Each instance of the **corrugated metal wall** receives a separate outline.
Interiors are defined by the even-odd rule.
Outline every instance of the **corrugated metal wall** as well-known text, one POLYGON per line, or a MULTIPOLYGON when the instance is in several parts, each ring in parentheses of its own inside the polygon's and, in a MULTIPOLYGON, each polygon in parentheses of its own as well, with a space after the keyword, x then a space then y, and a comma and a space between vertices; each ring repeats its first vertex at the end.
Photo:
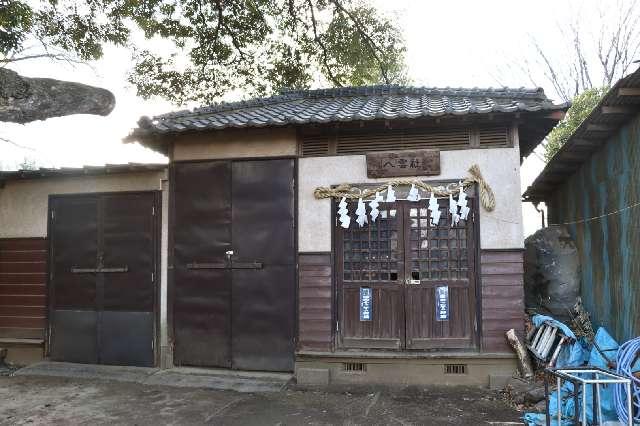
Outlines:
MULTIPOLYGON (((582 223, 569 225, 570 232, 578 247, 581 258, 582 282, 582 296, 586 307, 590 312, 595 324, 604 326, 620 341, 640 335, 640 205, 606 217, 582 223)), ((550 223, 569 222, 606 214, 640 202, 640 114, 611 138, 567 181, 554 194, 549 206, 550 223)))

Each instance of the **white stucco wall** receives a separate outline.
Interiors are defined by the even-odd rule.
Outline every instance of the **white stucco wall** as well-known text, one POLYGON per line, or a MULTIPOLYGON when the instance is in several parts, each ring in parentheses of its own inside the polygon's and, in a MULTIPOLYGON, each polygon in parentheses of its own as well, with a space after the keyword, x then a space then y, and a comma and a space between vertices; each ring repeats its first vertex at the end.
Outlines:
POLYGON ((164 171, 118 174, 103 176, 92 176, 47 178, 10 181, 5 184, 4 188, 0 188, 0 238, 41 237, 47 237, 47 223, 48 201, 49 195, 57 194, 151 190, 161 190, 161 179, 166 176, 164 171))
MULTIPOLYGON (((474 164, 478 164, 485 179, 493 189, 496 197, 496 207, 493 212, 487 212, 480 206, 481 249, 523 248, 523 236, 519 165, 519 152, 517 148, 505 148, 441 151, 441 174, 438 176, 417 178, 426 181, 462 179, 468 175, 467 170, 474 164)), ((364 154, 351 156, 340 156, 305 158, 299 160, 299 178, 298 182, 299 200, 299 252, 331 251, 331 228, 334 222, 331 217, 330 199, 316 200, 312 194, 316 187, 334 185, 344 183, 364 183, 390 180, 388 179, 368 179, 366 175, 366 163, 364 154)))

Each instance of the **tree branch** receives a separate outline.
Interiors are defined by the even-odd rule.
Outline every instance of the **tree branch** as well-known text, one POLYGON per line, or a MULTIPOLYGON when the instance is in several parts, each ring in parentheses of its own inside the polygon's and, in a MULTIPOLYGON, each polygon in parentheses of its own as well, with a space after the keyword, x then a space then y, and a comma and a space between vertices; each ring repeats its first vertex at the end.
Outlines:
POLYGON ((2 137, 0 137, 0 141, 7 143, 16 147, 22 149, 33 151, 35 151, 35 149, 31 147, 26 147, 28 146, 21 145, 9 139, 2 137))
POLYGON ((218 14, 218 28, 216 31, 216 37, 218 37, 218 31, 220 28, 220 26, 224 27, 227 31, 231 39, 231 41, 237 52, 239 53, 242 60, 246 59, 246 54, 242 49, 239 43, 235 34, 229 27, 226 23, 224 19, 223 12, 223 6, 221 0, 215 0, 216 7, 218 14))
POLYGON ((11 70, 4 68, 0 68, 0 121, 19 123, 25 123, 37 120, 44 120, 48 118, 76 114, 84 114, 107 115, 112 111, 115 105, 115 96, 108 90, 78 83, 44 78, 32 78, 24 77, 11 70))
POLYGON ((356 27, 356 28, 363 38, 366 40, 370 50, 375 59, 378 63, 383 78, 386 84, 390 84, 390 80, 388 77, 387 71, 383 63, 378 55, 377 50, 384 55, 384 52, 379 48, 375 42, 365 30, 360 22, 352 13, 342 6, 339 0, 330 0, 335 6, 349 17, 356 27))
POLYGON ((311 0, 307 0, 308 5, 310 10, 314 39, 320 47, 322 51, 322 60, 331 81, 338 87, 342 87, 342 84, 333 73, 328 63, 328 55, 326 46, 319 36, 317 30, 317 22, 315 17, 314 8, 313 4, 311 0))

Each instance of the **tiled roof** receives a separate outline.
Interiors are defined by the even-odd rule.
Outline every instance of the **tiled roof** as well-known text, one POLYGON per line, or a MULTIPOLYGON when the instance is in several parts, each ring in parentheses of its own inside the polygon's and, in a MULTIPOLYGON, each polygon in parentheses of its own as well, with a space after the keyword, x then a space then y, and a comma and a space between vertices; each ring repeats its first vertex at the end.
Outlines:
POLYGON ((535 202, 548 200, 557 187, 563 183, 572 175, 623 126, 640 113, 640 69, 621 79, 608 91, 590 114, 573 133, 567 141, 547 164, 544 169, 523 195, 523 200, 535 202))
POLYGON ((156 172, 167 169, 167 164, 155 163, 128 163, 126 164, 108 164, 101 166, 67 167, 61 168, 42 168, 31 170, 0 171, 0 187, 4 181, 27 179, 33 179, 59 177, 68 177, 87 176, 106 175, 128 173, 133 173, 156 172))
POLYGON ((211 106, 160 115, 152 118, 142 117, 133 133, 126 138, 130 141, 148 136, 197 130, 213 130, 229 128, 242 128, 357 121, 363 120, 432 117, 451 115, 527 112, 566 110, 567 104, 555 105, 544 93, 543 89, 475 88, 423 88, 386 85, 313 90, 286 90, 275 96, 232 103, 222 103, 211 106))

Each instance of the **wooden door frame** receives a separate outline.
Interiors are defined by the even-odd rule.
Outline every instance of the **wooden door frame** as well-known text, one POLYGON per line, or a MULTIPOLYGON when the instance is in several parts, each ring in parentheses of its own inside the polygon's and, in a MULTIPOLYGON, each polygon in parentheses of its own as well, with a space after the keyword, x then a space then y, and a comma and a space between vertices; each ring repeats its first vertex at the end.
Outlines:
MULTIPOLYGON (((456 351, 463 351, 480 352, 482 339, 482 283, 480 273, 481 231, 480 201, 478 184, 474 184, 472 197, 476 200, 473 207, 472 212, 478 220, 474 220, 472 240, 475 246, 470 251, 473 255, 473 271, 470 271, 469 277, 473 280, 473 290, 474 302, 471 307, 476 311, 471 318, 472 322, 472 347, 465 349, 456 349, 456 351)), ((331 198, 331 240, 332 248, 331 252, 332 278, 332 319, 334 326, 331 327, 332 339, 332 352, 348 349, 343 347, 341 337, 342 329, 339 329, 343 314, 342 297, 342 280, 341 275, 343 258, 342 257, 342 248, 338 246, 342 240, 338 233, 336 199, 331 198)), ((425 180, 424 183, 434 183, 443 184, 460 182, 458 180, 444 179, 442 180, 425 180)), ((351 186, 362 187, 375 185, 375 183, 369 182, 365 183, 355 183, 351 186)), ((415 353, 425 350, 408 350, 402 347, 399 352, 408 352, 415 353)), ((447 352, 447 348, 435 348, 432 350, 447 352)), ((385 351, 385 349, 369 349, 373 351, 385 351)), ((405 326, 405 335, 403 341, 406 341, 406 323, 405 326)), ((403 287, 403 301, 406 292, 403 287)), ((404 257, 405 247, 402 248, 404 257)))
POLYGON ((152 235, 154 280, 153 285, 154 290, 153 303, 154 332, 153 343, 153 356, 155 367, 160 365, 161 326, 160 319, 160 294, 161 276, 160 272, 162 209, 162 190, 134 190, 132 191, 111 191, 62 194, 49 194, 47 204, 47 236, 46 299, 44 342, 43 352, 45 357, 50 357, 52 326, 51 322, 53 305, 52 304, 55 299, 52 275, 53 238, 52 234, 53 226, 53 200, 67 198, 100 197, 102 196, 148 194, 153 195, 153 206, 154 210, 152 235))

